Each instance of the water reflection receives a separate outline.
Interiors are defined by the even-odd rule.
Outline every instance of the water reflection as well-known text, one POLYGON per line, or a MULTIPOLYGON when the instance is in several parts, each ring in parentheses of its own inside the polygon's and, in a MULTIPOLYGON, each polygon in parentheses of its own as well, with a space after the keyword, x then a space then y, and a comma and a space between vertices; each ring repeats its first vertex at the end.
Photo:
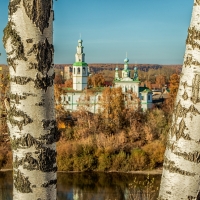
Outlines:
MULTIPOLYGON (((147 178, 147 175, 130 174, 122 173, 97 173, 93 172, 75 173, 64 173, 60 172, 62 173, 58 173, 58 200, 130 200, 135 199, 134 197, 136 190, 130 188, 130 184, 134 181, 135 177, 138 181, 144 182, 147 178)), ((7 172, 0 172, 0 200, 12 200, 12 171, 7 172)), ((154 176, 150 176, 150 178, 154 177, 155 179, 154 183, 153 188, 155 188, 159 186, 161 175, 155 175, 154 176)), ((138 192, 138 187, 136 191, 138 192)))

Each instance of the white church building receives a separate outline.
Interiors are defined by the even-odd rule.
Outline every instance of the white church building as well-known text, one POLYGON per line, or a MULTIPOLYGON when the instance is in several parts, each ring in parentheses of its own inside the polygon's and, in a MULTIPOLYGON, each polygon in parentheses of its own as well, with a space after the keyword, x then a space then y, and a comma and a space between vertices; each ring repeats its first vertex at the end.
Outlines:
MULTIPOLYGON (((88 64, 85 61, 85 55, 83 51, 83 45, 82 47, 83 40, 79 39, 77 49, 75 56, 75 62, 73 65, 72 75, 73 79, 73 88, 63 88, 64 93, 61 96, 61 103, 66 111, 73 111, 78 109, 83 106, 89 111, 93 113, 97 113, 100 108, 98 102, 100 101, 102 92, 104 88, 87 88, 87 82, 89 74, 88 64)), ((124 94, 128 94, 129 91, 135 93, 135 96, 140 99, 141 107, 144 110, 148 110, 146 109, 152 108, 152 92, 146 87, 139 87, 140 82, 138 76, 138 70, 136 66, 134 69, 134 75, 132 79, 130 76, 130 71, 128 65, 129 59, 125 57, 124 64, 124 68, 122 71, 122 76, 120 79, 118 68, 116 68, 115 72, 114 83, 114 87, 121 87, 124 94)), ((127 103, 125 99, 125 104, 127 103)))

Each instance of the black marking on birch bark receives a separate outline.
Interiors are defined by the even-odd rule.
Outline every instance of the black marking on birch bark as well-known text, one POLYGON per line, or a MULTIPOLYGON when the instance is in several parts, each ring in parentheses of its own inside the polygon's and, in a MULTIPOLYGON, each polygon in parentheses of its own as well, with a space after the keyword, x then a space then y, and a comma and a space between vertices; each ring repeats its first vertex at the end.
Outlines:
POLYGON ((57 167, 54 166, 56 162, 56 155, 57 155, 55 150, 48 148, 43 148, 38 157, 39 159, 40 170, 44 172, 50 172, 54 171, 55 172, 57 171, 57 167))
POLYGON ((11 138, 11 143, 12 149, 16 150, 19 149, 24 149, 29 148, 33 146, 35 146, 37 150, 38 145, 39 146, 41 146, 41 142, 36 140, 34 137, 29 134, 28 134, 24 136, 19 138, 15 138, 15 136, 12 140, 11 138))
POLYGON ((28 96, 38 97, 37 96, 37 95, 33 93, 27 93, 23 92, 23 95, 28 96))
POLYGON ((174 152, 174 154, 182 157, 186 160, 191 161, 189 162, 200 163, 200 152, 197 152, 197 151, 193 153, 190 152, 190 153, 183 152, 185 153, 178 152, 174 152))
POLYGON ((21 85, 25 85, 29 82, 33 80, 32 78, 28 77, 14 76, 15 77, 11 77, 10 80, 11 82, 15 82, 17 84, 21 85))
POLYGON ((192 94, 191 101, 195 104, 199 102, 200 102, 199 93, 200 95, 200 85, 199 87, 200 83, 200 75, 196 74, 193 80, 192 87, 192 94))
POLYGON ((44 106, 46 104, 44 102, 40 102, 35 104, 37 106, 44 106))
POLYGON ((174 143, 170 143, 169 140, 166 145, 166 148, 172 151, 173 152, 175 148, 175 144, 174 143))
POLYGON ((9 15, 11 15, 16 12, 18 8, 21 1, 22 0, 14 0, 10 2, 8 7, 9 11, 9 15))
POLYGON ((182 106, 180 102, 180 100, 177 104, 176 108, 175 109, 174 115, 175 119, 176 122, 178 118, 178 117, 183 118, 185 118, 187 114, 191 114, 197 116, 195 115, 200 115, 200 113, 197 108, 193 105, 191 105, 188 109, 182 106))
POLYGON ((197 197, 191 196, 186 197, 189 199, 187 200, 193 200, 194 199, 199 200, 195 198, 197 197))
POLYGON ((28 97, 20 95, 19 96, 16 92, 16 94, 11 93, 7 96, 11 99, 9 100, 14 100, 16 104, 19 104, 19 101, 22 100, 24 100, 28 97))
POLYGON ((200 191, 198 191, 197 198, 197 200, 200 200, 200 191))
POLYGON ((39 170, 43 172, 55 172, 57 171, 57 167, 55 167, 56 163, 56 151, 52 149, 44 147, 42 147, 38 150, 37 154, 35 154, 33 158, 32 153, 27 153, 24 158, 23 158, 20 160, 15 160, 14 165, 16 167, 22 166, 23 168, 31 171, 34 170, 39 170))
POLYGON ((46 91, 49 86, 50 88, 53 84, 53 81, 55 77, 55 73, 51 76, 46 75, 48 74, 44 75, 41 75, 43 74, 39 73, 36 75, 36 79, 34 80, 35 86, 35 88, 40 89, 42 89, 46 91))
POLYGON ((193 49, 195 48, 200 49, 200 45, 194 40, 199 40, 200 38, 200 31, 196 30, 195 27, 189 27, 188 31, 188 35, 186 41, 186 43, 187 45, 191 45, 193 49))
POLYGON ((191 140, 191 136, 190 138, 189 134, 184 134, 184 131, 188 129, 187 128, 183 119, 182 119, 178 126, 178 130, 177 127, 177 125, 175 124, 173 124, 170 130, 171 134, 171 137, 175 136, 174 135, 176 136, 176 140, 179 140, 181 137, 185 139, 186 140, 191 140))
POLYGON ((28 124, 33 122, 33 121, 27 114, 20 110, 17 110, 15 106, 15 104, 10 110, 8 113, 7 118, 7 119, 11 124, 11 125, 15 126, 19 126, 18 127, 20 130, 21 131, 23 126, 26 126, 28 124), (17 120, 13 118, 17 117, 21 118, 21 120, 17 120))
POLYGON ((4 30, 4 34, 3 39, 4 47, 6 50, 6 45, 8 38, 11 38, 11 43, 12 47, 13 47, 11 52, 7 52, 8 57, 7 61, 9 66, 12 66, 15 71, 16 71, 16 67, 15 60, 19 59, 20 60, 24 60, 26 61, 27 59, 24 54, 24 48, 23 44, 21 40, 21 38, 18 34, 12 27, 12 26, 16 25, 13 22, 9 21, 5 29, 4 30), (10 55, 14 55, 14 57, 13 58, 9 58, 10 55))
POLYGON ((60 138, 61 134, 62 133, 58 130, 57 125, 55 120, 42 120, 44 130, 47 130, 48 134, 46 134, 40 137, 39 139, 42 140, 46 141, 46 144, 51 144, 55 142, 58 142, 60 138))
POLYGON ((28 43, 32 43, 33 41, 33 39, 31 38, 29 39, 27 39, 26 42, 28 43))
MULTIPOLYGON (((14 137, 14 138, 11 139, 11 145, 13 150, 22 149, 31 148, 29 147, 36 146, 34 147, 38 150, 44 145, 42 144, 53 144, 53 143, 58 141, 60 137, 60 130, 59 132, 56 126, 50 128, 46 131, 48 132, 47 134, 42 136, 38 139, 36 139, 32 136, 30 134, 26 134, 26 135, 19 138, 14 137)), ((36 154, 40 153, 38 151, 37 150, 36 154)))
POLYGON ((183 99, 186 100, 188 99, 188 95, 186 91, 185 91, 183 95, 182 96, 183 99))
POLYGON ((186 87, 188 87, 187 81, 183 82, 181 82, 181 86, 182 84, 185 90, 186 87))
POLYGON ((179 117, 186 117, 186 115, 188 111, 186 108, 181 105, 180 101, 179 101, 176 106, 175 109, 174 113, 175 119, 176 122, 178 118, 179 117))
POLYGON ((191 67, 191 65, 198 66, 200 66, 200 61, 199 63, 196 59, 195 61, 190 53, 186 58, 184 62, 185 68, 187 66, 191 67))
POLYGON ((30 67, 31 69, 34 68, 36 69, 44 75, 47 74, 47 73, 52 66, 52 63, 53 59, 52 59, 54 51, 53 46, 53 45, 49 43, 47 39, 45 39, 44 42, 41 42, 41 40, 38 44, 34 44, 32 48, 29 50, 28 54, 34 53, 36 56, 37 62, 39 63, 30 63, 31 66, 30 67))
POLYGON ((190 56, 188 55, 185 60, 184 63, 185 68, 186 66, 190 66, 191 68, 192 63, 192 59, 193 59, 191 55, 190 56))
POLYGON ((41 185, 41 187, 45 187, 46 188, 50 186, 51 185, 56 185, 57 183, 57 179, 53 179, 55 180, 51 180, 41 185))
POLYGON ((32 193, 31 184, 28 177, 25 177, 24 174, 23 174, 18 170, 19 171, 14 171, 13 179, 14 181, 14 186, 19 192, 24 193, 32 193))
POLYGON ((34 104, 37 106, 44 106, 45 104, 45 99, 42 99, 41 102, 34 104))
POLYGON ((18 169, 19 166, 22 165, 22 160, 19 160, 17 156, 16 156, 14 161, 13 162, 13 168, 18 169))
POLYGON ((200 0, 196 0, 196 3, 195 1, 194 6, 196 6, 200 5, 200 0))
POLYGON ((194 176, 197 174, 189 172, 181 169, 178 167, 176 167, 174 161, 171 161, 165 157, 165 161, 163 167, 164 169, 170 171, 172 173, 176 173, 187 176, 194 176))
POLYGON ((27 15, 39 29, 43 34, 44 29, 49 27, 49 21, 51 13, 51 1, 31 0, 33 1, 27 0, 23 0, 23 4, 25 11, 27 15))

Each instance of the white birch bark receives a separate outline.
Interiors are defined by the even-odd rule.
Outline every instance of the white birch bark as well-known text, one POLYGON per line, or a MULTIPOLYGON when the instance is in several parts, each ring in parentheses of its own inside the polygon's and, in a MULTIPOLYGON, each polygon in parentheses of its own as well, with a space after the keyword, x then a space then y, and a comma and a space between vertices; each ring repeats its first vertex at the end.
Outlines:
POLYGON ((179 88, 175 104, 175 108, 173 112, 172 124, 169 132, 169 136, 165 154, 164 166, 159 195, 159 200, 176 200, 181 199, 185 200, 200 199, 200 127, 200 0, 194 0, 194 4, 190 26, 188 30, 188 36, 186 42, 186 47, 183 66, 181 75, 179 88))
POLYGON ((57 167, 56 164, 56 147, 55 143, 58 138, 58 133, 55 120, 54 107, 54 98, 53 79, 54 79, 52 34, 53 10, 53 5, 52 0, 10 0, 9 7, 9 15, 8 24, 4 31, 4 36, 3 41, 7 53, 7 57, 10 73, 10 94, 5 103, 7 110, 7 123, 9 128, 13 154, 13 200, 25 200, 29 199, 38 200, 56 200, 57 167))

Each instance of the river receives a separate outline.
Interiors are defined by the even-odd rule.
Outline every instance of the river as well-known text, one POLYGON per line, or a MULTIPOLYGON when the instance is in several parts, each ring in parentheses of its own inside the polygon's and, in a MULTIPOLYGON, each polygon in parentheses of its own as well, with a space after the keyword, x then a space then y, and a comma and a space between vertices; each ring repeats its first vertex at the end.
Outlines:
MULTIPOLYGON (((161 175, 150 175, 150 176, 143 174, 119 173, 89 172, 74 173, 58 172, 57 195, 57 199, 60 200, 154 200, 157 198, 161 175)), ((13 187, 12 180, 12 171, 8 171, 4 172, 0 172, 0 200, 12 200, 12 191, 13 187)))

